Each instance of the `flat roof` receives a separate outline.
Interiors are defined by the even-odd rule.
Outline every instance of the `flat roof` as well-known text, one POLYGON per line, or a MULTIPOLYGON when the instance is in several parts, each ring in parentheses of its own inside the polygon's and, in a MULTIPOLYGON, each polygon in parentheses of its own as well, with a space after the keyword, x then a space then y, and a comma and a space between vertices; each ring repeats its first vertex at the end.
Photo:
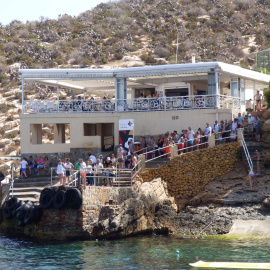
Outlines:
POLYGON ((149 66, 111 69, 20 69, 21 78, 27 81, 37 82, 50 85, 70 88, 76 90, 86 91, 101 90, 111 90, 115 88, 114 83, 116 78, 127 78, 127 84, 129 88, 141 85, 147 85, 152 84, 153 88, 157 82, 162 83, 171 82, 175 82, 206 79, 207 73, 218 71, 221 79, 226 78, 237 77, 245 79, 250 83, 252 81, 260 84, 255 86, 264 87, 268 85, 270 80, 270 75, 265 74, 255 71, 246 69, 235 65, 219 62, 200 62, 198 63, 179 64, 169 65, 149 66))

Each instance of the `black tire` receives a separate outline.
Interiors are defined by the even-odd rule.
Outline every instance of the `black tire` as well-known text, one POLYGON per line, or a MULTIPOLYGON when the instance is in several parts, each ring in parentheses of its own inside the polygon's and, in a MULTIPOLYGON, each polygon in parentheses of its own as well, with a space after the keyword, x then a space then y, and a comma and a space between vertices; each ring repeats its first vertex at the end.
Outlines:
POLYGON ((40 201, 40 206, 45 209, 47 209, 53 206, 53 200, 55 192, 53 188, 47 188, 43 189, 41 193, 39 203, 40 201))
POLYGON ((27 210, 24 217, 23 222, 26 224, 28 224, 35 220, 36 211, 35 208, 36 207, 30 206, 27 210))
POLYGON ((76 188, 72 188, 68 190, 66 196, 67 194, 67 206, 73 209, 79 209, 82 204, 82 195, 80 191, 76 188))
POLYGON ((13 211, 8 210, 6 206, 2 209, 2 213, 3 217, 7 219, 11 219, 13 217, 12 212, 13 211))
POLYGON ((62 190, 58 190, 55 194, 53 200, 53 204, 56 209, 63 209, 66 205, 66 191, 62 190))
POLYGON ((7 210, 11 211, 16 207, 19 202, 19 199, 15 197, 13 197, 7 201, 6 206, 7 210))
POLYGON ((25 224, 23 220, 18 220, 18 226, 23 227, 25 224))
POLYGON ((23 204, 22 206, 18 208, 16 216, 19 221, 23 221, 26 213, 27 211, 30 207, 28 204, 23 204))
POLYGON ((41 220, 42 214, 42 207, 40 205, 36 205, 35 208, 35 217, 34 222, 37 222, 41 220))
POLYGON ((14 216, 16 216, 18 208, 22 206, 24 204, 23 201, 19 200, 19 201, 16 207, 13 209, 12 214, 14 216))

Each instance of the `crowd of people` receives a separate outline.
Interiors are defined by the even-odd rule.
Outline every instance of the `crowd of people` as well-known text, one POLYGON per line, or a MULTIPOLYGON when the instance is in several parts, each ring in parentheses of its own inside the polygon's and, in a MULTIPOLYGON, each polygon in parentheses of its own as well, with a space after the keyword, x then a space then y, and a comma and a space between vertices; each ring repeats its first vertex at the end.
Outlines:
POLYGON ((188 129, 183 129, 180 134, 175 130, 172 132, 167 131, 165 134, 159 134, 156 140, 153 135, 148 138, 141 136, 140 140, 140 144, 138 145, 136 153, 138 154, 147 153, 147 158, 153 158, 157 156, 162 156, 170 158, 171 154, 170 146, 177 145, 179 154, 196 150, 203 148, 207 148, 208 146, 209 135, 210 137, 213 133, 215 137, 215 145, 222 144, 229 142, 233 142, 237 140, 237 130, 243 127, 244 118, 239 114, 237 118, 232 121, 223 120, 219 121, 221 122, 215 121, 212 127, 208 122, 203 130, 200 126, 195 132, 190 126, 188 129))

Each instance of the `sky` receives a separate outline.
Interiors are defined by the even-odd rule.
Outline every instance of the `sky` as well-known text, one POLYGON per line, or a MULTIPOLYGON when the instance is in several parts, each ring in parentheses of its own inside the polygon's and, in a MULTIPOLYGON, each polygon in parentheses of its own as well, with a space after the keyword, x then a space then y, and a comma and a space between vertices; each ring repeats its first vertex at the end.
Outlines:
POLYGON ((97 6, 98 4, 103 3, 110 2, 107 0, 46 0, 42 1, 32 0, 0 0, 0 4, 2 1, 5 2, 1 4, 0 13, 0 23, 5 26, 14 20, 18 20, 24 23, 28 20, 28 21, 32 21, 39 20, 41 16, 51 19, 57 19, 59 14, 67 14, 73 16, 77 16, 82 13, 97 6))

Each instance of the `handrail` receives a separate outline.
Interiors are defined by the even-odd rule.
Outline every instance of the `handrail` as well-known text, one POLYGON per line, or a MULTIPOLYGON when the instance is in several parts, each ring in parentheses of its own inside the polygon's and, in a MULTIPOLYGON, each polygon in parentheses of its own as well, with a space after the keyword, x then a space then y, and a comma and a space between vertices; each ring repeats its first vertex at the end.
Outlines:
POLYGON ((227 104, 231 104, 237 108, 240 108, 240 98, 236 97, 212 94, 214 95, 193 95, 187 96, 165 97, 122 99, 109 99, 103 100, 99 99, 93 100, 89 99, 77 100, 26 100, 23 102, 24 112, 27 113, 116 113, 125 111, 134 112, 157 111, 171 111, 191 109, 212 109, 226 106, 227 104))
MULTIPOLYGON (((10 186, 9 187, 7 194, 3 200, 2 199, 1 204, 2 206, 3 202, 7 201, 5 200, 8 199, 11 191, 12 195, 13 198, 14 191, 13 193, 14 189, 13 191, 14 188, 14 164, 12 164, 11 167, 11 177, 12 177, 10 186)), ((9 165, 8 167, 10 167, 9 165)))
POLYGON ((245 155, 246 155, 247 160, 250 170, 253 171, 253 164, 251 158, 249 154, 248 148, 247 148, 243 134, 242 132, 241 136, 242 136, 241 140, 245 155))

